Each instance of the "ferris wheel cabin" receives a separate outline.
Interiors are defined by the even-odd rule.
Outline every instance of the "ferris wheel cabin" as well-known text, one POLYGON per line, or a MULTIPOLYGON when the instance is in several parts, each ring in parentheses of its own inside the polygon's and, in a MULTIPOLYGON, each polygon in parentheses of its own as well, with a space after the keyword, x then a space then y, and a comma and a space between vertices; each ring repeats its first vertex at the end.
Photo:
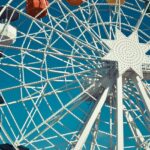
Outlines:
POLYGON ((67 0, 68 3, 72 6, 78 6, 82 4, 83 0, 67 0))
POLYGON ((121 4, 121 5, 124 4, 125 0, 107 0, 107 1, 110 5, 121 4))
POLYGON ((15 150, 13 146, 9 144, 1 144, 0 146, 0 150, 15 150))
POLYGON ((4 100, 2 96, 0 96, 0 104, 4 104, 4 100))
POLYGON ((3 57, 3 53, 4 52, 0 51, 0 58, 3 57))
POLYGON ((47 7, 49 4, 47 0, 27 0, 26 3, 27 3, 26 8, 26 10, 27 14, 28 14, 33 17, 35 17, 39 19, 45 17, 47 14, 47 7))
POLYGON ((150 14, 150 7, 149 0, 145 0, 145 6, 146 8, 148 4, 149 5, 147 9, 146 13, 150 14))
MULTIPOLYGON (((0 150, 15 150, 15 149, 11 144, 5 143, 7 144, 0 144, 0 150)), ((18 146, 18 148, 17 146, 18 150, 29 150, 29 149, 23 146, 18 146)))
POLYGON ((10 22, 12 22, 18 20, 19 16, 19 13, 17 12, 13 9, 8 7, 4 8, 4 6, 1 6, 0 8, 0 12, 2 12, 1 16, 0 17, 0 44, 5 45, 10 45, 14 43, 16 39, 17 33, 17 29, 11 25, 10 26, 10 22))
POLYGON ((2 13, 0 17, 0 21, 7 22, 5 21, 10 21, 11 22, 15 21, 19 19, 19 13, 17 12, 13 9, 9 7, 5 7, 7 8, 5 10, 4 6, 0 6, 0 13, 2 10, 2 13), (3 10, 4 8, 4 12, 3 10))

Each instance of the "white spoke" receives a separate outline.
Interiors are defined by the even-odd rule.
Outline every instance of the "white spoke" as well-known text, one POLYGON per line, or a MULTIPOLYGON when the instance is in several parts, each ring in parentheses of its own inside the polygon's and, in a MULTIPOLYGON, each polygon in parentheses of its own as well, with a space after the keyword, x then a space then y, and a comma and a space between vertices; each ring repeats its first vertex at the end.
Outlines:
POLYGON ((39 6, 34 6, 36 3, 29 3, 30 0, 8 0, 1 1, 0 12, 0 113, 1 119, 0 146, 12 146, 17 150, 20 146, 24 146, 30 149, 48 150, 53 149, 73 149, 77 150, 86 149, 116 149, 120 150, 127 149, 147 149, 149 138, 150 96, 150 82, 149 84, 150 66, 149 56, 150 30, 149 26, 150 18, 150 2, 145 0, 108 0, 63 0, 54 0, 50 2, 49 0, 35 0, 40 2, 39 6))
POLYGON ((117 79, 117 150, 123 150, 124 144, 124 132, 123 117, 123 93, 122 80, 122 76, 119 76, 117 79))
POLYGON ((146 92, 145 87, 144 87, 142 82, 139 76, 136 76, 136 82, 138 86, 137 86, 139 89, 140 94, 141 93, 143 100, 144 103, 146 108, 147 108, 148 113, 150 116, 150 104, 149 106, 150 102, 150 99, 146 92))
POLYGON ((102 106, 103 106, 106 99, 107 95, 109 91, 109 87, 105 89, 101 97, 95 105, 95 107, 94 107, 90 117, 89 118, 89 119, 84 128, 75 147, 74 149, 77 150, 83 149, 82 148, 86 140, 87 139, 91 129, 96 120, 97 117, 101 110, 102 106))

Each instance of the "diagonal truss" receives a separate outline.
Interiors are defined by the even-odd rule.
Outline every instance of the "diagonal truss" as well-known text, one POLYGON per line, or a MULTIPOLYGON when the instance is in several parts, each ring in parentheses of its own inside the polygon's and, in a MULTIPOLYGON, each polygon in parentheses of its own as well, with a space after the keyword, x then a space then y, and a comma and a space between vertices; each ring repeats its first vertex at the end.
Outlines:
MULTIPOLYGON (((16 2, 13 0, 8 1, 3 4, 12 8, 20 14, 20 20, 12 25, 17 27, 17 34, 16 43, 12 45, 0 45, 4 57, 0 59, 0 79, 2 79, 0 87, 0 95, 3 99, 4 103, 0 104, 1 120, 1 143, 10 143, 16 148, 21 144, 33 149, 42 149, 44 144, 45 149, 59 149, 64 146, 67 149, 88 149, 90 144, 92 149, 127 149, 145 148, 150 137, 147 123, 149 123, 149 101, 150 86, 149 82, 150 70, 147 64, 143 64, 142 69, 144 78, 143 82, 139 76, 134 76, 130 70, 121 76, 117 76, 117 70, 114 63, 110 64, 101 60, 109 51, 108 47, 103 41, 103 39, 116 39, 116 29, 118 28, 125 33, 129 34, 136 30, 139 32, 139 39, 145 43, 149 43, 150 35, 149 25, 145 20, 149 21, 150 17, 146 14, 149 4, 145 9, 144 1, 134 0, 131 2, 128 0, 122 5, 109 6, 105 1, 92 0, 86 1, 80 7, 72 8, 63 1, 52 1, 48 7, 48 14, 46 18, 39 20, 28 15, 24 10, 25 0, 16 2), (131 131, 129 135, 123 131, 127 128, 131 131), (134 14, 138 17, 135 18, 130 14, 134 14), (133 83, 128 83, 133 79, 133 83), (89 140, 92 136, 93 141, 89 140), (20 111, 23 116, 20 117, 20 111), (39 143, 42 143, 40 147, 39 143)), ((0 13, 4 11, 5 7, 0 13)))

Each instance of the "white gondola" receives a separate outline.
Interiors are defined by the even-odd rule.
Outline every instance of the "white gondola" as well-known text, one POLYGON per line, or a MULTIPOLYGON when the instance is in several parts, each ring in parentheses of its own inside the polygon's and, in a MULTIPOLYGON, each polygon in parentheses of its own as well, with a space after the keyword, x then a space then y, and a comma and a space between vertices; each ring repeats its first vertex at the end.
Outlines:
POLYGON ((17 29, 14 27, 8 24, 9 25, 3 24, 1 22, 0 27, 0 44, 3 45, 9 45, 13 44, 16 40, 17 33, 17 29))

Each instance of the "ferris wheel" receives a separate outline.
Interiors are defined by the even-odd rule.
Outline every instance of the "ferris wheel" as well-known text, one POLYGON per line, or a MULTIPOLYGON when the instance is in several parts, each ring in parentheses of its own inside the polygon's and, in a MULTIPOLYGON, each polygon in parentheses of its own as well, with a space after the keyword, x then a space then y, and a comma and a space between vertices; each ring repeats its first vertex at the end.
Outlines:
POLYGON ((0 150, 82 150, 150 150, 150 0, 48 0, 5 0, 0 2, 0 150))

